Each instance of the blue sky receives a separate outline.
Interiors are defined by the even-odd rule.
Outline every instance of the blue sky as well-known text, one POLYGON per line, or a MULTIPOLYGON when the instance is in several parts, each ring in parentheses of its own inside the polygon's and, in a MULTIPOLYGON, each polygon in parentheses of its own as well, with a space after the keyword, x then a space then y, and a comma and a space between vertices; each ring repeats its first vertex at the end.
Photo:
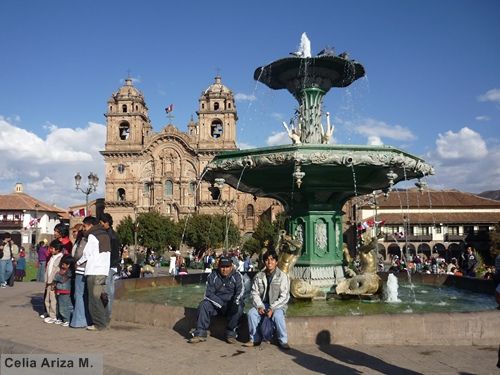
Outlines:
MULTIPOLYGON (((311 3, 300 1, 204 2, 190 1, 171 3, 160 1, 98 1, 72 2, 60 0, 36 1, 3 0, 0 4, 0 47, 0 177, 0 193, 11 192, 16 181, 23 182, 27 193, 40 199, 64 207, 84 201, 84 196, 73 189, 73 176, 77 170, 86 175, 93 170, 104 180, 104 162, 98 151, 104 148, 106 102, 129 73, 145 96, 154 129, 159 132, 167 123, 164 107, 174 103, 173 122, 182 131, 196 111, 200 95, 219 71, 223 81, 237 96, 239 146, 244 148, 289 143, 280 123, 292 116, 297 102, 285 91, 273 91, 252 79, 254 70, 297 49, 302 31, 310 37, 313 54, 330 45, 339 53, 344 51, 364 65, 368 75, 345 89, 332 89, 325 98, 324 108, 331 113, 335 127, 334 142, 350 144, 384 144, 398 147, 423 158, 435 166, 437 174, 428 181, 433 188, 453 188, 477 193, 500 188, 500 0, 401 1, 318 1, 311 3)), ((102 185, 94 197, 104 195, 102 185)))

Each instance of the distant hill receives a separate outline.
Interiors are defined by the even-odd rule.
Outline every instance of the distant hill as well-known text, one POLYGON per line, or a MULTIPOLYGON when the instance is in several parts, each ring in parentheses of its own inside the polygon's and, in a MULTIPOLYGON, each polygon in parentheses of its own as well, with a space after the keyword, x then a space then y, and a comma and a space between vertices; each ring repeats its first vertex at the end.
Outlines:
POLYGON ((495 190, 491 191, 486 191, 479 194, 476 195, 483 197, 495 200, 500 200, 500 190, 495 190))

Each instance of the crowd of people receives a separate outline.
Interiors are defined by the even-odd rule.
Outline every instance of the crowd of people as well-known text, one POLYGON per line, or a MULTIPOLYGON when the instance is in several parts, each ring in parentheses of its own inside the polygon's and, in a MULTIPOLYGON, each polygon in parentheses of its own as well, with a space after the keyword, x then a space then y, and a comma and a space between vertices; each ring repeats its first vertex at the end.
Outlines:
MULTIPOLYGON (((443 274, 459 276, 478 277, 477 271, 480 264, 473 249, 469 246, 463 254, 458 258, 453 257, 447 262, 445 258, 441 256, 433 257, 424 257, 418 254, 413 256, 409 256, 406 261, 397 255, 391 256, 391 262, 388 271, 395 273, 402 271, 407 271, 412 273, 443 274)), ((482 277, 486 279, 492 279, 495 271, 495 266, 484 266, 485 268, 482 277)))
POLYGON ((54 229, 54 238, 50 243, 46 240, 40 242, 38 250, 38 267, 37 280, 45 283, 44 302, 45 311, 40 316, 45 323, 75 328, 85 328, 91 331, 105 330, 109 326, 114 296, 114 282, 120 272, 121 246, 120 241, 113 228, 113 220, 110 214, 104 213, 99 218, 88 216, 84 218, 82 224, 76 224, 71 230, 71 240, 69 227, 64 224, 58 224, 54 229))

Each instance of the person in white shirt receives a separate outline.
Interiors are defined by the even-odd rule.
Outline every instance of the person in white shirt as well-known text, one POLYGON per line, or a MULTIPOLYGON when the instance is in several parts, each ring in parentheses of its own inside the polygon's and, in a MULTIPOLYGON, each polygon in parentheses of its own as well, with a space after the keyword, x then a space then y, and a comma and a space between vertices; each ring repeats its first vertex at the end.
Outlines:
POLYGON ((86 328, 92 331, 105 329, 109 326, 109 321, 106 309, 107 303, 107 296, 105 292, 107 278, 110 266, 110 255, 111 247, 109 235, 99 222, 97 218, 89 216, 84 218, 83 225, 87 242, 83 251, 83 256, 77 261, 77 266, 86 262, 85 271, 85 275, 87 282, 89 310, 92 320, 94 324, 86 328))

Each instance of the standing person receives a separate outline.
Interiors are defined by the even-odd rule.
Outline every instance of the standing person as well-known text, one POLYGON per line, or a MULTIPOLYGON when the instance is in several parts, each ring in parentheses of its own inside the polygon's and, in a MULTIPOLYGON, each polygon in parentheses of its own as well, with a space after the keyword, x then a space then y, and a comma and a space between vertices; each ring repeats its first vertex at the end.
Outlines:
POLYGON ((111 318, 113 299, 114 301, 115 285, 115 278, 120 276, 120 260, 121 256, 120 252, 121 248, 121 242, 113 228, 113 220, 112 216, 108 213, 103 213, 100 219, 100 223, 109 235, 111 245, 110 260, 110 267, 107 280, 106 289, 108 297, 107 311, 108 315, 108 320, 112 319, 111 318))
POLYGON ((209 328, 212 316, 223 315, 227 317, 226 336, 226 341, 231 344, 236 343, 236 330, 243 312, 244 305, 243 300, 244 289, 242 275, 234 269, 232 262, 228 257, 221 257, 219 261, 218 270, 210 274, 207 279, 206 288, 204 299, 199 305, 197 327, 193 334, 193 337, 187 342, 196 343, 206 341, 207 337, 207 332, 209 328))
POLYGON ((37 277, 37 281, 41 282, 45 282, 44 278, 45 274, 46 263, 48 255, 48 246, 47 248, 48 241, 49 240, 45 239, 39 243, 39 246, 37 252, 38 264, 37 277))
POLYGON ((464 274, 465 276, 474 277, 476 276, 476 270, 478 263, 477 259, 473 251, 471 246, 468 246, 466 250, 464 261, 464 274))
POLYGON ((68 255, 71 254, 72 249, 73 245, 69 236, 69 228, 66 224, 62 223, 58 223, 54 228, 54 235, 55 239, 57 239, 63 244, 64 248, 64 255, 68 255))
POLYGON ((25 252, 24 247, 20 248, 19 256, 17 260, 16 268, 15 281, 23 282, 22 281, 26 274, 26 261, 25 256, 26 256, 25 252))
POLYGON ((91 216, 86 216, 83 221, 87 243, 84 248, 82 257, 78 260, 77 265, 81 265, 86 262, 85 270, 85 274, 89 296, 89 310, 93 325, 87 327, 87 330, 94 331, 107 329, 109 323, 107 316, 105 295, 106 281, 110 266, 110 257, 111 245, 109 235, 99 223, 98 219, 91 216))
POLYGON ((47 264, 45 275, 46 284, 45 297, 45 306, 48 316, 45 317, 44 322, 51 324, 57 322, 57 303, 54 284, 54 278, 58 271, 59 273, 59 267, 60 261, 63 255, 64 249, 64 245, 58 240, 53 240, 49 245, 49 251, 51 255, 49 260, 47 264))
MULTIPOLYGON (((71 328, 85 328, 92 325, 92 322, 88 308, 88 293, 85 275, 85 268, 86 262, 85 262, 75 267, 74 292, 73 294, 74 298, 74 308, 70 324, 71 328)), ((72 255, 76 263, 82 256, 87 241, 87 239, 84 235, 83 224, 76 224, 72 229, 72 234, 75 241, 72 251, 72 255)))
POLYGON ((174 276, 177 274, 176 271, 176 262, 177 258, 176 256, 176 252, 172 254, 171 253, 169 260, 169 274, 174 276))
POLYGON ((6 232, 3 237, 4 237, 2 244, 0 247, 0 288, 6 288, 9 280, 11 276, 14 271, 14 266, 13 261, 18 254, 19 250, 18 246, 13 242, 10 233, 6 232))
POLYGON ((251 299, 253 307, 248 311, 248 322, 250 340, 243 346, 252 347, 260 344, 262 340, 260 328, 264 318, 267 317, 271 319, 276 327, 278 341, 278 345, 285 350, 289 350, 289 348, 285 317, 290 290, 290 283, 287 275, 277 267, 278 261, 277 253, 273 250, 268 250, 263 256, 263 260, 265 265, 265 269, 256 274, 252 284, 251 295, 251 299))
POLYGON ((185 267, 185 263, 184 258, 181 254, 181 252, 177 250, 175 253, 176 257, 176 259, 175 264, 176 268, 175 272, 177 276, 178 275, 180 271, 181 268, 185 267))
POLYGON ((66 255, 61 258, 59 266, 60 270, 54 277, 54 282, 57 301, 57 308, 59 320, 53 323, 60 324, 65 327, 68 327, 73 311, 73 305, 71 300, 72 284, 74 262, 74 258, 70 255, 66 255))

